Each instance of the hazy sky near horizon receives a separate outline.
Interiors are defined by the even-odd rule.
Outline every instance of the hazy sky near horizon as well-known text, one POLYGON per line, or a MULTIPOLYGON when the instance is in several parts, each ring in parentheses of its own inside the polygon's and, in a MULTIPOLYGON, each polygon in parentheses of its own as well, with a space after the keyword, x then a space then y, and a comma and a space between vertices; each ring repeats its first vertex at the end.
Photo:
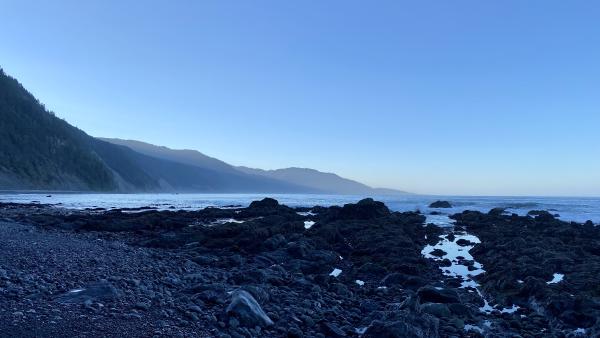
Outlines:
POLYGON ((293 166, 308 167, 332 172, 376 186, 396 188, 419 193, 482 195, 600 195, 600 2, 590 1, 300 1, 42 1, 5 0, 0 2, 0 67, 14 77, 59 116, 94 136, 136 139, 173 148, 191 148, 234 164, 268 169, 293 166))

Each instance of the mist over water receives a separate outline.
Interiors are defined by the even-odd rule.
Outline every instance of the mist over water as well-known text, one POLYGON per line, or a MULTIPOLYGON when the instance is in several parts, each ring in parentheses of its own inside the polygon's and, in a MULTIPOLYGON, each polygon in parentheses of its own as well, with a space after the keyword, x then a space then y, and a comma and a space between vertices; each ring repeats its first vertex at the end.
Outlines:
MULTIPOLYGON (((123 208, 152 207, 162 210, 170 209, 183 210, 190 210, 208 207, 240 206, 245 207, 253 201, 268 197, 276 198, 280 203, 293 207, 301 207, 341 205, 356 202, 366 196, 301 194, 119 194, 0 194, 0 202, 11 202, 28 203, 35 202, 51 204, 70 209, 101 208, 123 208)), ((428 207, 431 202, 438 200, 449 200, 454 207, 447 209, 434 209, 445 214, 452 214, 468 210, 472 210, 486 212, 495 207, 507 208, 507 212, 524 215, 531 210, 546 210, 559 215, 561 220, 583 222, 590 220, 596 223, 600 223, 600 198, 550 197, 480 197, 408 195, 404 196, 368 196, 383 202, 393 211, 412 211, 419 210, 425 213, 431 211, 428 207)))

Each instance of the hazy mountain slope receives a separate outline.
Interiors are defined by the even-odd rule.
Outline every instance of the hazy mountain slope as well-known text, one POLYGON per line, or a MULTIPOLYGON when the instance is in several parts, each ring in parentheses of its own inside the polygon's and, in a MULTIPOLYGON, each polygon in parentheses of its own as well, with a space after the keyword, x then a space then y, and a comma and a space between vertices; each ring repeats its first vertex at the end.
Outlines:
MULTIPOLYGON (((128 147, 137 152, 153 157, 212 170, 219 172, 245 176, 251 175, 254 180, 258 177, 266 178, 290 184, 296 187, 295 191, 304 192, 298 187, 305 187, 305 192, 311 191, 317 191, 325 193, 342 194, 375 195, 402 194, 403 192, 390 189, 375 189, 355 181, 343 178, 335 174, 322 172, 311 169, 293 168, 274 170, 269 171, 244 167, 235 167, 225 162, 208 156, 194 150, 176 150, 162 146, 158 146, 135 140, 128 140, 104 138, 99 138, 104 141, 128 147)), ((273 180, 265 183, 273 184, 273 180)), ((221 184, 227 185, 226 181, 221 184)))
POLYGON ((138 154, 127 147, 115 145, 101 140, 93 139, 91 143, 94 150, 102 159, 105 164, 111 169, 115 177, 115 184, 118 191, 125 192, 161 191, 161 188, 158 178, 148 174, 146 169, 138 163, 137 158, 138 154))
POLYGON ((55 189, 78 190, 112 190, 116 188, 112 172, 93 150, 90 143, 91 139, 83 132, 48 112, 43 105, 16 80, 0 70, 0 189, 55 189))
POLYGON ((320 190, 293 184, 266 177, 251 175, 235 171, 218 171, 166 160, 157 158, 134 152, 135 160, 136 164, 152 177, 160 183, 163 191, 194 192, 221 193, 317 193, 321 192, 320 190))
POLYGON ((157 158, 204 168, 219 171, 237 171, 234 167, 220 160, 208 156, 198 151, 192 150, 177 150, 168 148, 163 146, 159 146, 135 140, 126 140, 114 138, 96 138, 114 144, 125 146, 139 153, 157 158))
POLYGON ((314 188, 318 187, 322 190, 332 193, 341 194, 355 194, 359 195, 380 194, 404 194, 405 192, 389 189, 378 189, 372 188, 364 184, 348 179, 344 178, 332 173, 325 173, 313 169, 303 168, 291 168, 272 170, 266 170, 243 167, 237 167, 238 170, 248 173, 272 178, 296 184, 314 188))
POLYGON ((193 150, 174 150, 166 147, 149 144, 142 141, 103 138, 98 138, 99 142, 111 143, 137 153, 134 157, 137 166, 143 168, 145 172, 161 184, 163 190, 195 192, 261 192, 284 193, 317 193, 324 191, 318 188, 301 186, 296 184, 264 176, 245 173, 226 163, 193 150))
POLYGON ((394 189, 384 188, 372 188, 375 194, 378 195, 401 195, 412 194, 412 193, 404 191, 394 189))

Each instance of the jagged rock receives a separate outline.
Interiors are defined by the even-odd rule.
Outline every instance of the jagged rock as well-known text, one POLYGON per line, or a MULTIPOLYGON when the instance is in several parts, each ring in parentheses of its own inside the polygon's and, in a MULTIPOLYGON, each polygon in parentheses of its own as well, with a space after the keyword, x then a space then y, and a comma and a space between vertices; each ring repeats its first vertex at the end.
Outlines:
POLYGON ((362 200, 355 204, 348 204, 344 205, 340 211, 339 217, 342 219, 355 219, 364 220, 371 219, 388 216, 390 215, 390 212, 383 202, 375 201, 371 198, 367 198, 362 200))
POLYGON ((257 201, 253 201, 249 206, 250 209, 269 209, 276 208, 279 206, 279 202, 276 200, 272 198, 264 198, 263 200, 257 201))

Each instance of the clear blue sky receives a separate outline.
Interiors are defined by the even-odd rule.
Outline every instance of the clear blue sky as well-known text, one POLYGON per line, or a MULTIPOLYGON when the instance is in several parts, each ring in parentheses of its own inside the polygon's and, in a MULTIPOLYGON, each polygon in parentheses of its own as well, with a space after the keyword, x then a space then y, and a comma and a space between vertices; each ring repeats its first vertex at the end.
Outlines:
POLYGON ((290 1, 45 1, 5 0, 0 5, 0 67, 15 77, 60 117, 96 136, 136 139, 176 148, 193 148, 237 165, 267 168, 298 166, 330 171, 376 186, 392 187, 420 193, 506 195, 600 195, 600 2, 596 1, 290 1))

